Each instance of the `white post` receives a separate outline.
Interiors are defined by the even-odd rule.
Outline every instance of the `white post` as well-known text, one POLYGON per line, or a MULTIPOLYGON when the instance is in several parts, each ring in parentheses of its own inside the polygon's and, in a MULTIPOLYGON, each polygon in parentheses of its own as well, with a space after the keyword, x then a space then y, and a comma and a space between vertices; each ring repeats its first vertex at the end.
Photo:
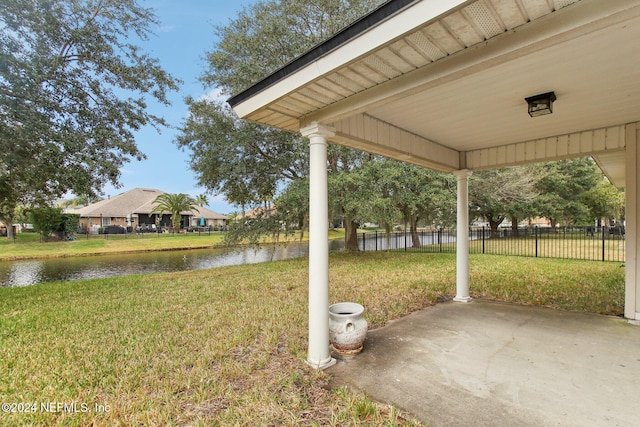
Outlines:
POLYGON ((469 219, 468 208, 468 180, 472 172, 468 170, 465 169, 453 172, 457 178, 457 227, 456 250, 457 259, 456 272, 456 280, 457 284, 455 301, 460 302, 467 302, 471 301, 469 290, 469 219))
POLYGON ((640 321, 640 268, 638 264, 640 251, 640 229, 639 225, 640 217, 640 200, 638 192, 640 188, 640 151, 637 144, 638 136, 637 123, 626 124, 625 141, 626 148, 625 193, 626 200, 625 213, 625 297, 624 317, 632 321, 640 321))
POLYGON ((301 129, 301 134, 310 139, 310 181, 309 204, 310 211, 309 226, 309 321, 308 354, 307 363, 317 369, 323 369, 335 364, 335 360, 331 357, 329 347, 329 270, 328 247, 328 200, 327 167, 327 139, 335 134, 332 129, 317 123, 301 129))

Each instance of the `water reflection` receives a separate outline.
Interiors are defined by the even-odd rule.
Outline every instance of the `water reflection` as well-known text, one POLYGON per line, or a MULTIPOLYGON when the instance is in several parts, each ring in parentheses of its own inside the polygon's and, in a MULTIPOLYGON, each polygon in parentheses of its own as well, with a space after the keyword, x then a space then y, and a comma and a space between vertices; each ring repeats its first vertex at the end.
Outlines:
MULTIPOLYGON (((0 287, 10 287, 25 286, 54 281, 65 281, 94 278, 99 278, 160 272, 168 272, 205 269, 226 266, 257 263, 308 256, 308 244, 290 244, 286 246, 264 247, 256 250, 252 248, 236 249, 203 249, 137 253, 98 256, 0 262, 0 287)), ((342 240, 330 241, 330 250, 334 251, 342 249, 345 245, 342 240)))
MULTIPOLYGON (((44 266, 42 262, 36 261, 25 261, 21 262, 12 262, 8 264, 8 271, 9 285, 5 285, 3 280, 2 282, 3 286, 23 286, 38 283, 39 279, 43 274, 44 266)), ((0 265, 0 277, 4 278, 3 269, 4 265, 0 265)))

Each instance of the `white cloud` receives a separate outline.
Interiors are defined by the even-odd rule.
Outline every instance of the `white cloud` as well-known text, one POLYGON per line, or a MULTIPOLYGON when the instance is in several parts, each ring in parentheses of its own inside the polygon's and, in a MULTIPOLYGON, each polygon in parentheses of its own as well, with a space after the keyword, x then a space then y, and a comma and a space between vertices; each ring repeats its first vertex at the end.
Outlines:
POLYGON ((228 95, 221 89, 216 87, 208 92, 198 97, 198 101, 205 100, 219 103, 227 101, 228 95))
POLYGON ((163 33, 169 33, 175 30, 175 25, 162 25, 158 27, 158 32, 163 33))

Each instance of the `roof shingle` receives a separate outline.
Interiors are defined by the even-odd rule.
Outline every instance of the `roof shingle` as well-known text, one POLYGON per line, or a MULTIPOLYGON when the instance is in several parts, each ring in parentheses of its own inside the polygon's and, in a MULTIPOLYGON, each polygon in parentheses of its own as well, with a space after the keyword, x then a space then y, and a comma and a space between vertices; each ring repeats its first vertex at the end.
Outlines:
MULTIPOLYGON (((152 211, 154 206, 153 202, 157 196, 166 193, 156 189, 135 188, 131 190, 76 210, 73 212, 81 215, 81 217, 98 217, 102 216, 109 217, 126 217, 131 214, 148 214, 152 211)), ((185 215, 202 216, 208 219, 226 219, 226 216, 199 206, 198 211, 190 212, 181 212, 185 215)))

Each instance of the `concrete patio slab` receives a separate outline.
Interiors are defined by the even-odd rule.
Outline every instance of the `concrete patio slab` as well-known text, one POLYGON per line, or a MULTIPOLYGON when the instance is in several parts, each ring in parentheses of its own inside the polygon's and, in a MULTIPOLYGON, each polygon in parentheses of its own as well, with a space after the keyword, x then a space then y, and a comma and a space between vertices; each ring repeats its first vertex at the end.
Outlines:
POLYGON ((326 371, 332 376, 332 385, 345 384, 364 391, 375 400, 392 404, 432 427, 449 426, 640 426, 640 326, 635 326, 620 318, 475 300, 469 303, 443 303, 412 314, 368 333, 363 352, 352 359, 342 360, 326 371))

